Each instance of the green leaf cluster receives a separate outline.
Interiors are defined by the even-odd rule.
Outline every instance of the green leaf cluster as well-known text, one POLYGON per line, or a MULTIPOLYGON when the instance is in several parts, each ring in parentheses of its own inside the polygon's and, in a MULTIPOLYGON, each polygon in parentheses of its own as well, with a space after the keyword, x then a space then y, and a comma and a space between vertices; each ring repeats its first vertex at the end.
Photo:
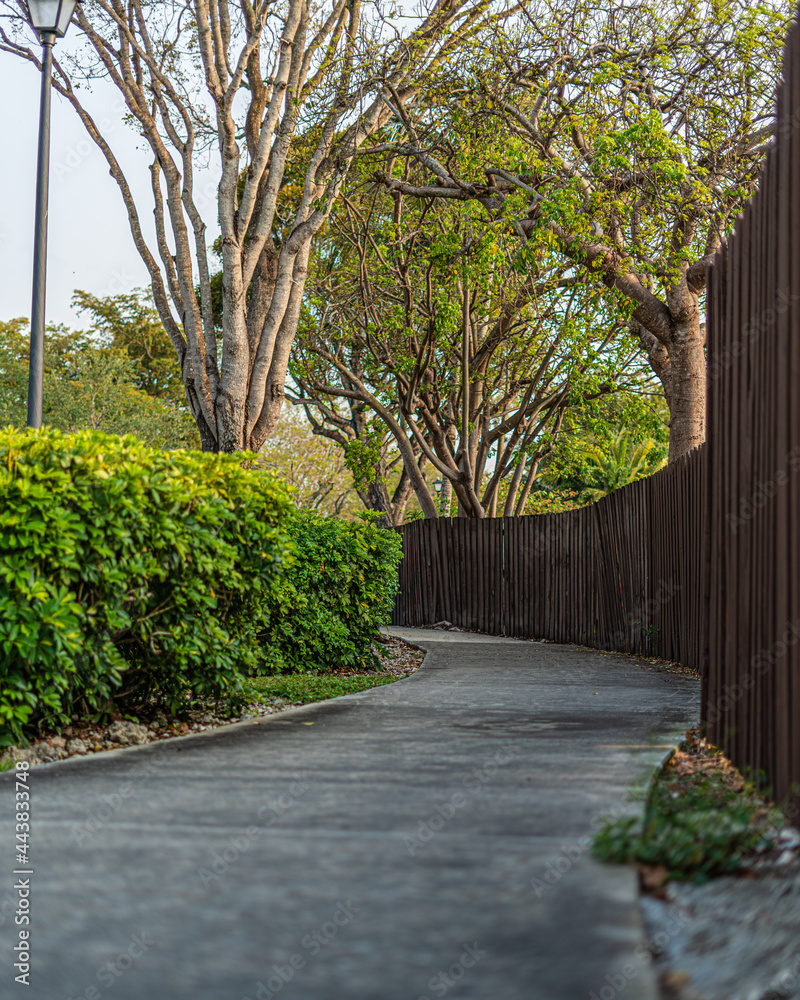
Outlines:
POLYGON ((270 605, 262 635, 262 662, 265 672, 324 672, 344 668, 360 668, 376 665, 372 647, 381 626, 388 623, 398 585, 398 568, 403 553, 400 535, 368 521, 347 522, 312 512, 298 512, 292 524, 291 535, 297 550, 296 558, 270 605))
POLYGON ((175 350, 155 308, 151 292, 137 288, 131 293, 99 297, 82 290, 75 290, 71 305, 91 318, 91 330, 99 345, 134 362, 135 388, 153 398, 169 400, 176 405, 186 406, 186 398, 175 350))
POLYGON ((593 853, 602 860, 621 863, 628 862, 664 866, 670 879, 704 881, 712 877, 738 871, 749 854, 772 845, 773 832, 783 825, 780 810, 766 805, 763 797, 749 784, 734 789, 720 774, 697 772, 679 779, 657 778, 649 793, 643 820, 630 816, 606 820, 594 838, 593 853))
POLYGON ((127 709, 154 699, 179 712, 189 697, 236 702, 244 673, 257 664, 257 628, 292 556, 288 529, 292 508, 285 486, 267 474, 247 467, 256 456, 232 456, 183 451, 166 452, 146 447, 132 437, 119 438, 92 431, 63 436, 58 430, 23 432, 8 428, 0 431, 0 741, 7 744, 24 738, 23 727, 32 723, 59 725, 73 712, 103 712, 112 704, 127 709))
POLYGON ((357 488, 365 490, 369 484, 375 481, 382 455, 381 450, 382 441, 377 433, 372 433, 364 440, 353 440, 348 442, 345 448, 345 461, 357 488))
POLYGON ((567 416, 565 430, 539 475, 539 487, 559 491, 576 491, 583 503, 592 502, 612 491, 654 473, 665 464, 668 446, 668 411, 662 401, 626 393, 621 393, 577 408, 567 416))
MULTIPOLYGON (((145 444, 165 448, 198 447, 200 438, 187 404, 180 377, 175 380, 169 375, 175 354, 162 328, 166 349, 146 323, 137 326, 133 316, 112 335, 103 325, 88 333, 50 326, 46 331, 44 385, 44 423, 67 433, 87 429, 120 435, 134 434, 145 444), (142 341, 137 343, 131 330, 137 329, 142 341), (167 350, 172 351, 172 360, 165 356, 167 350)), ((29 336, 27 320, 0 321, 0 426, 12 424, 22 428, 26 419, 28 380, 29 336)), ((76 293, 106 316, 121 308, 119 299, 136 299, 135 295, 93 300, 84 293, 76 293)))

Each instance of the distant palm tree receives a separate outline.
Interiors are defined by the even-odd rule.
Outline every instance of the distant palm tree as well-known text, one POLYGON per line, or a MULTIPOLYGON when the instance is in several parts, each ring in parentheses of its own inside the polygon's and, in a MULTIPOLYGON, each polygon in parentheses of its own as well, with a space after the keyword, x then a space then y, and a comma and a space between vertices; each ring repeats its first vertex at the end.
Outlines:
POLYGON ((659 445, 651 437, 639 443, 632 441, 628 430, 620 430, 611 441, 596 441, 589 444, 579 452, 584 464, 586 485, 584 494, 595 500, 621 487, 652 474, 666 465, 667 459, 659 445))

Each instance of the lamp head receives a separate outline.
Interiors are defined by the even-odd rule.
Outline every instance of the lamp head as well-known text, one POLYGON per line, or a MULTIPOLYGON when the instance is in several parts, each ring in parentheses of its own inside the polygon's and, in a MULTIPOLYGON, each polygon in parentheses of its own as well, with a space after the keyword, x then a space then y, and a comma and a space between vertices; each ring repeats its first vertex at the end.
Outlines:
POLYGON ((31 24, 41 39, 47 35, 53 35, 62 39, 66 33, 77 6, 80 0, 26 0, 31 24))

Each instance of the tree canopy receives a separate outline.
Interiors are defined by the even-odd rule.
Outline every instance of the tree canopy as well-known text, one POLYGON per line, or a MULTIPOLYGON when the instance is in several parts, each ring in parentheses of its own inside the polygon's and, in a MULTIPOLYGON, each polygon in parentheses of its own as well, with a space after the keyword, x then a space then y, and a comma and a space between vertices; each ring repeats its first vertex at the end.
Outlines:
MULTIPOLYGON (((504 12, 498 0, 422 0, 414 16, 353 0, 284 0, 95 0, 75 13, 78 53, 55 63, 54 87, 74 109, 105 158, 126 207, 131 234, 150 277, 155 306, 179 362, 186 395, 206 450, 258 449, 276 424, 283 401, 286 368, 299 317, 311 249, 342 189, 351 163, 368 138, 389 121, 399 106, 414 99, 442 61, 504 12), (131 178, 87 106, 81 86, 115 86, 125 101, 127 122, 142 137, 151 156, 150 204, 137 200, 131 178), (220 229, 222 322, 220 345, 213 306, 208 228, 220 229), (198 185, 202 171, 217 183, 211 211, 203 208, 198 185), (142 221, 144 211, 153 212, 155 231, 150 238, 142 221)), ((38 47, 32 48, 23 0, 0 0, 0 48, 40 66, 38 47)))
MULTIPOLYGON (((354 422, 354 406, 371 412, 371 442, 390 432, 425 516, 435 517, 442 510, 426 479, 426 465, 457 498, 459 511, 475 517, 523 513, 541 462, 552 448, 569 407, 603 395, 639 386, 643 373, 624 323, 609 315, 603 300, 562 263, 543 268, 506 227, 488 227, 469 206, 455 208, 443 201, 410 199, 400 193, 388 196, 379 188, 364 196, 344 197, 332 215, 325 239, 319 245, 308 296, 309 308, 294 348, 291 372, 303 402, 316 408, 317 418, 341 436, 354 422), (336 406, 335 400, 348 401, 352 412, 346 417, 336 406)), ((366 457, 369 444, 363 431, 351 436, 359 439, 359 456, 366 457)))
MULTIPOLYGON (((789 0, 612 0, 600 7, 586 0, 425 0, 413 14, 355 0, 284 0, 97 0, 78 9, 77 51, 56 64, 54 83, 105 157, 126 206, 132 238, 150 274, 150 293, 101 299, 78 291, 75 302, 91 315, 94 334, 49 358, 52 371, 70 357, 58 384, 127 386, 182 418, 190 412, 206 450, 259 450, 275 430, 286 393, 303 408, 316 435, 337 443, 363 500, 397 524, 414 495, 427 518, 449 509, 451 495, 466 516, 523 513, 563 434, 592 401, 649 392, 656 379, 669 411, 669 456, 677 457, 704 440, 706 365, 702 310, 707 268, 756 183, 764 153, 776 127, 773 104, 789 0), (150 198, 143 200, 88 108, 81 87, 115 86, 125 101, 127 123, 141 136, 150 157, 150 198), (197 189, 213 177, 211 200, 197 189), (143 211, 154 213, 151 235, 143 211)), ((0 0, 0 48, 39 65, 20 0, 0 0)), ((3 360, 6 385, 19 383, 19 350, 3 360)))
MULTIPOLYGON (((163 448, 191 448, 199 445, 196 426, 183 400, 173 398, 168 392, 159 393, 143 387, 150 377, 147 369, 148 357, 123 348, 110 330, 72 331, 62 326, 49 326, 46 333, 44 388, 44 424, 68 432, 91 429, 119 435, 134 434, 146 445, 163 448)), ((29 325, 25 318, 0 323, 0 425, 24 426, 26 421, 28 381, 29 325)))
POLYGON ((736 216, 754 190, 765 149, 775 129, 774 99, 784 34, 792 8, 788 2, 752 3, 747 0, 647 0, 565 4, 541 0, 522 0, 519 15, 497 27, 485 48, 473 47, 443 67, 434 88, 396 119, 397 135, 375 147, 375 179, 391 193, 481 205, 488 224, 505 225, 527 243, 536 259, 561 258, 588 282, 605 289, 634 330, 650 366, 660 381, 671 415, 670 455, 676 457, 705 440, 705 331, 699 310, 707 269, 736 216))

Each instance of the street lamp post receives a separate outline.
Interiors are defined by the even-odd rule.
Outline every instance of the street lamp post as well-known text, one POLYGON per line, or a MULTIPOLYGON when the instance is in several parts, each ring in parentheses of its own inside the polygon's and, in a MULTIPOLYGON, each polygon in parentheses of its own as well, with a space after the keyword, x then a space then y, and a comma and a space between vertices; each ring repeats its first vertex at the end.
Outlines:
POLYGON ((32 428, 40 428, 42 422, 47 245, 50 147, 50 122, 53 45, 57 39, 65 35, 79 0, 28 0, 27 5, 31 24, 39 37, 43 50, 37 174, 33 285, 27 425, 32 428))
POLYGON ((437 498, 436 505, 439 516, 442 516, 442 504, 446 497, 444 493, 445 481, 444 477, 436 480, 432 483, 437 498))

